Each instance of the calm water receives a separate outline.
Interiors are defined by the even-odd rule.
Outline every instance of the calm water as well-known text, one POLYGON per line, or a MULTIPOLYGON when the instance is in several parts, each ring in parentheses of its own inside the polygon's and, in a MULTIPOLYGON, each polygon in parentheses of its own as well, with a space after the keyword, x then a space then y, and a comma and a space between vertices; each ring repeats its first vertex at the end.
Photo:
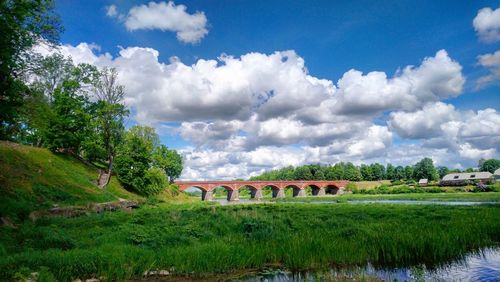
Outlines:
POLYGON ((435 269, 428 269, 424 266, 406 268, 390 269, 377 269, 370 265, 362 268, 350 269, 334 269, 324 272, 316 272, 294 273, 277 270, 271 270, 257 274, 249 275, 235 280, 237 281, 258 282, 265 281, 270 282, 293 281, 327 281, 339 279, 344 280, 366 277, 374 278, 386 281, 469 281, 500 281, 500 249, 486 249, 479 253, 471 254, 461 260, 441 266, 435 269))

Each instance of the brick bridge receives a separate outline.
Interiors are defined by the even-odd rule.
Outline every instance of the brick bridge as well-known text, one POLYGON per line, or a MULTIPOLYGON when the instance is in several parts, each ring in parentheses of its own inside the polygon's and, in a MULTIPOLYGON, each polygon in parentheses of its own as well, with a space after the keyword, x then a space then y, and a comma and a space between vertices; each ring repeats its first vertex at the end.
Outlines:
POLYGON ((259 199, 263 198, 262 189, 269 186, 272 190, 272 198, 280 198, 285 196, 284 192, 286 188, 293 188, 293 197, 302 196, 306 196, 306 188, 311 187, 313 196, 319 196, 327 194, 342 194, 348 181, 314 181, 299 180, 295 181, 177 181, 175 182, 179 187, 181 191, 185 190, 192 187, 199 188, 202 192, 202 201, 212 200, 215 188, 222 187, 227 190, 227 201, 235 201, 239 200, 239 189, 250 189, 252 199, 259 199))

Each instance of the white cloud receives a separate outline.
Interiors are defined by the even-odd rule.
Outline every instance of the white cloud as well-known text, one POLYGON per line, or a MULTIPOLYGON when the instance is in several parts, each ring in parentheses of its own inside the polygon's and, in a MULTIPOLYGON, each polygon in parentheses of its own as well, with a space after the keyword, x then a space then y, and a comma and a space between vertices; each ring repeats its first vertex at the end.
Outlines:
MULTIPOLYGON (((144 29, 158 29, 158 30, 175 32, 178 40, 187 43, 197 43, 208 33, 207 24, 207 18, 203 12, 197 12, 193 14, 188 14, 186 5, 176 5, 173 1, 167 2, 150 2, 146 5, 133 6, 125 17, 125 25, 128 30, 132 31, 144 29)), ((110 10, 108 9, 108 15, 110 10)))
POLYGON ((384 72, 371 72, 365 75, 358 71, 354 70, 347 71, 338 82, 338 100, 334 107, 335 112, 340 113, 376 114, 384 111, 397 109, 414 110, 429 102, 436 101, 461 94, 465 79, 461 73, 462 67, 450 58, 445 50, 439 50, 434 57, 426 57, 419 67, 408 66, 389 80, 384 72))
POLYGON ((117 6, 115 5, 110 5, 105 7, 106 11, 106 15, 109 17, 117 17, 119 14, 117 8, 117 6))
POLYGON ((496 51, 495 53, 487 54, 482 55, 478 56, 478 65, 479 65, 489 70, 489 74, 481 77, 476 81, 476 88, 478 89, 483 87, 487 85, 500 79, 500 51, 496 51))
POLYGON ((500 40, 500 8, 493 10, 487 6, 486 8, 480 9, 477 14, 473 21, 473 26, 481 40, 487 42, 495 42, 500 40))
POLYGON ((424 106, 421 110, 414 112, 393 112, 390 114, 390 118, 388 122, 392 130, 398 133, 398 135, 404 138, 418 139, 425 138, 430 138, 440 136, 443 134, 441 127, 441 125, 449 121, 456 120, 458 119, 459 115, 455 110, 454 106, 440 102, 435 103, 430 103, 424 106))
POLYGON ((180 126, 168 129, 195 145, 181 150, 187 165, 182 177, 188 179, 247 177, 269 169, 308 163, 334 163, 339 161, 366 162, 378 161, 405 164, 426 156, 432 156, 439 164, 467 165, 474 161, 470 157, 498 155, 499 149, 498 113, 492 109, 476 112, 458 112, 453 106, 441 103, 442 99, 460 95, 465 81, 459 64, 451 59, 443 49, 433 56, 425 58, 419 66, 407 66, 390 78, 384 72, 371 72, 365 75, 355 70, 347 71, 336 85, 330 80, 314 77, 308 73, 304 60, 293 51, 281 51, 270 54, 250 53, 235 57, 225 55, 213 60, 201 59, 189 66, 174 57, 168 62, 159 62, 159 51, 151 48, 137 47, 122 48, 116 57, 100 53, 97 45, 82 43, 76 46, 62 45, 59 52, 73 57, 75 62, 84 62, 117 68, 120 82, 126 87, 126 104, 133 108, 134 118, 138 123, 151 124, 163 129, 165 122, 179 122, 180 126), (426 139, 417 145, 393 143, 395 133, 406 139, 426 139), (389 112, 388 126, 373 121, 384 112, 389 112))

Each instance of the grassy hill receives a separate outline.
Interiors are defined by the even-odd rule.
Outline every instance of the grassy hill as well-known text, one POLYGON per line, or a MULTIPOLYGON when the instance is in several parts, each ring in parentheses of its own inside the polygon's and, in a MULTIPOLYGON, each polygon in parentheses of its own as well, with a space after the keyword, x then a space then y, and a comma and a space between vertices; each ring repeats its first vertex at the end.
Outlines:
POLYGON ((105 190, 100 190, 95 183, 98 176, 98 170, 70 156, 61 154, 55 154, 46 149, 0 141, 0 216, 8 216, 12 219, 25 219, 31 211, 57 206, 82 205, 92 202, 103 202, 116 200, 120 198, 139 200, 139 196, 124 189, 114 176, 105 190))

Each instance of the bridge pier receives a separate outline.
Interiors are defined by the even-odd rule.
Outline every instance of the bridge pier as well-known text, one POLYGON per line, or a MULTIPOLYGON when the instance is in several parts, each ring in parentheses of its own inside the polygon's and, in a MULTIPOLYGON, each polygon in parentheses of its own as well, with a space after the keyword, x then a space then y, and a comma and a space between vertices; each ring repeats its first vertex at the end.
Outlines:
POLYGON ((227 190, 227 200, 230 201, 239 201, 239 190, 227 190))
POLYGON ((253 189, 255 190, 251 190, 251 199, 259 200, 263 198, 262 189, 253 189))
POLYGON ((293 191, 293 197, 301 197, 306 196, 305 189, 300 189, 294 188, 293 191))
POLYGON ((202 193, 202 201, 209 201, 213 200, 213 191, 207 191, 203 190, 202 193))
POLYGON ((326 195, 326 191, 324 187, 323 188, 313 189, 312 192, 313 196, 322 196, 326 195))
POLYGON ((272 192, 272 197, 275 198, 283 198, 285 197, 285 193, 284 189, 273 189, 272 192))

